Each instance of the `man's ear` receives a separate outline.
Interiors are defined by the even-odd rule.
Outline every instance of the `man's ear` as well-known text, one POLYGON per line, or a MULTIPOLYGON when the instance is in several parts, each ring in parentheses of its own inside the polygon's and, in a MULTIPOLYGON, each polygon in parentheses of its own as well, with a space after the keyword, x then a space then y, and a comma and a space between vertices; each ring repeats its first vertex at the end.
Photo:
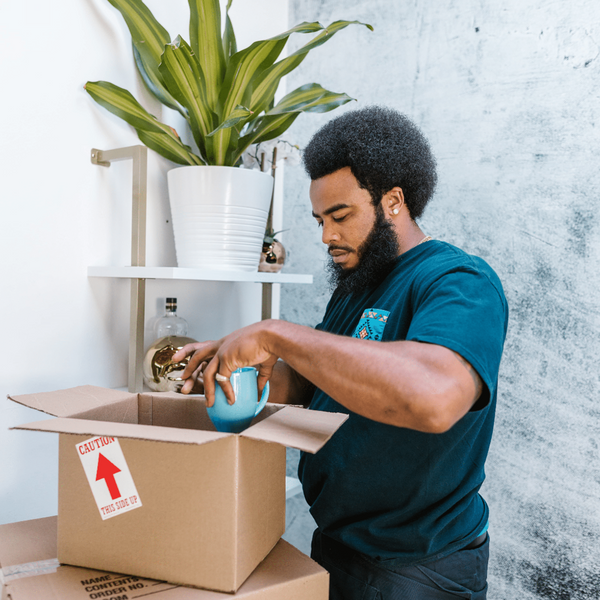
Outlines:
POLYGON ((405 206, 404 195, 402 188, 396 186, 383 195, 382 206, 387 217, 392 219, 399 214, 405 206))

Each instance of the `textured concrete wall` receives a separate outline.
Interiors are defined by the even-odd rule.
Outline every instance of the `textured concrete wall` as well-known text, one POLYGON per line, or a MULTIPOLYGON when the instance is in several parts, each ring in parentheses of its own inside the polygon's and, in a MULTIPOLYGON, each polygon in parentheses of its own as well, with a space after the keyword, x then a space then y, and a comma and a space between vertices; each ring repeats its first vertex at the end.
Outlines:
MULTIPOLYGON (((483 493, 491 507, 490 600, 600 598, 600 555, 599 370, 600 355, 599 244, 600 144, 596 124, 600 122, 600 4, 595 0, 548 1, 534 0, 453 0, 396 2, 388 0, 290 0, 290 21, 357 19, 374 24, 375 33, 355 27, 344 31, 313 53, 289 79, 288 90, 313 80, 334 91, 345 91, 359 100, 350 109, 380 102, 409 114, 425 130, 439 163, 439 188, 421 223, 423 231, 485 258, 501 276, 512 312, 501 375, 497 423, 483 493)), ((300 170, 287 169, 284 226, 291 228, 284 238, 290 253, 288 271, 315 273, 315 286, 286 286, 282 292, 282 318, 312 326, 319 321, 329 294, 322 267, 325 256, 309 206, 306 177, 300 170)), ((301 145, 334 114, 301 116, 286 137, 301 145)), ((305 548, 311 522, 299 504, 289 519, 305 548)))

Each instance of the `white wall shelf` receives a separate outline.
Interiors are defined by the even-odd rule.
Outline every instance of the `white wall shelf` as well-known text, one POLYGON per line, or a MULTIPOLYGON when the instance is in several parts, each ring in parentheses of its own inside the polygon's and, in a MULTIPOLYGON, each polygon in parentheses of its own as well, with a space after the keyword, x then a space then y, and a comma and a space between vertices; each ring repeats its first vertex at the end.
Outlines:
POLYGON ((143 388, 143 372, 142 368, 144 336, 146 280, 150 279, 234 282, 254 282, 262 284, 262 298, 261 319, 272 318, 272 292, 274 283, 293 283, 310 284, 314 281, 312 275, 255 272, 166 267, 145 267, 146 253, 146 205, 147 183, 147 147, 139 145, 105 151, 97 149, 91 149, 91 160, 93 164, 109 168, 112 162, 132 159, 132 233, 131 266, 114 267, 106 266, 88 266, 88 277, 122 278, 129 279, 131 283, 130 311, 129 360, 128 391, 133 392, 141 392, 143 388))
POLYGON ((220 271, 194 268, 130 266, 117 267, 105 266, 90 266, 87 273, 89 277, 99 277, 141 279, 189 280, 208 281, 275 283, 313 284, 313 276, 308 274, 269 273, 238 271, 220 271))

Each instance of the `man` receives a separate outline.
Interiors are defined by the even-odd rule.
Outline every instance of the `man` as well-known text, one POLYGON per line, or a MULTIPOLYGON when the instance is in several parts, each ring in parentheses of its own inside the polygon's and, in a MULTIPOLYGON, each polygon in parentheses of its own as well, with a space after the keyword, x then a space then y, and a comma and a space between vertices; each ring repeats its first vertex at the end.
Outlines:
POLYGON ((188 378, 182 390, 189 393, 202 373, 208 405, 213 402, 216 377, 231 403, 233 396, 228 378, 234 369, 252 364, 258 367, 260 388, 270 378, 272 398, 278 402, 304 403, 310 410, 343 411, 351 416, 317 455, 302 455, 298 473, 318 528, 313 537, 312 556, 331 573, 331 599, 396 598, 405 600, 453 598, 485 599, 489 542, 487 534, 488 508, 478 492, 484 478, 484 465, 491 438, 497 392, 498 372, 507 325, 508 307, 498 277, 485 262, 449 244, 428 238, 416 223, 432 195, 436 182, 435 163, 423 134, 404 116, 387 108, 371 107, 335 118, 317 132, 304 152, 304 164, 311 179, 310 194, 312 210, 331 258, 330 270, 335 289, 321 324, 315 329, 277 320, 259 322, 216 341, 185 346, 173 360, 194 353, 182 377, 188 378))

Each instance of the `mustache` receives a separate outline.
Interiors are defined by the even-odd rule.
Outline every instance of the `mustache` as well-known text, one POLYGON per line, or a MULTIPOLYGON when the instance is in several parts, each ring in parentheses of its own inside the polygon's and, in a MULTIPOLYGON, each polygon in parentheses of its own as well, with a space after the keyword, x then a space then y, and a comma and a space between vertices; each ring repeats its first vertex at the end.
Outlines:
POLYGON ((332 251, 337 250, 341 250, 347 252, 355 252, 355 249, 352 248, 347 246, 329 245, 327 251, 330 255, 332 251))

